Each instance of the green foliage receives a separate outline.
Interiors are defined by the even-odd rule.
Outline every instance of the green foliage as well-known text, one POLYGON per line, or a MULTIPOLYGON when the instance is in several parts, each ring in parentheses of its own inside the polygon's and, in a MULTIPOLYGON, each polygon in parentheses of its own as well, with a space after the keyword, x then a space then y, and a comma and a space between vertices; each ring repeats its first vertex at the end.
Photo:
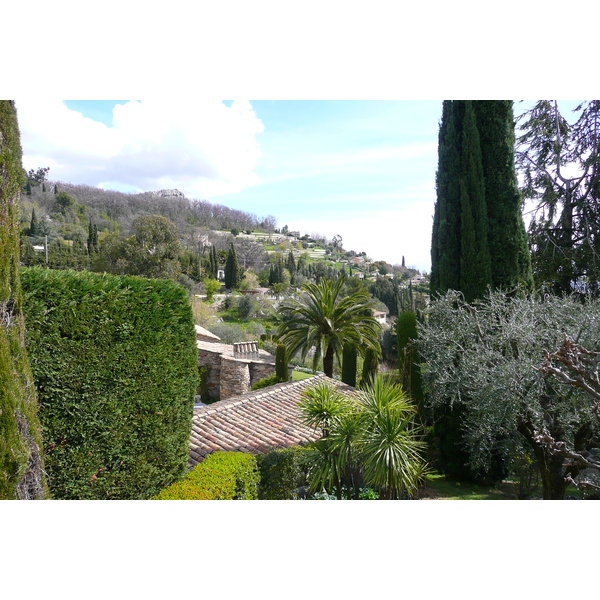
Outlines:
POLYGON ((228 254, 225 269, 225 284, 226 288, 232 290, 237 288, 242 278, 241 268, 238 261, 237 254, 234 244, 232 243, 228 254))
POLYGON ((28 267, 22 271, 25 316, 28 324, 27 347, 42 408, 40 412, 51 490, 55 498, 88 499, 140 499, 149 497, 181 476, 186 468, 194 395, 198 382, 195 333, 190 304, 185 290, 174 282, 126 276, 97 275, 89 272, 57 271, 28 267))
POLYGON ((521 203, 516 184, 514 157, 514 126, 511 101, 444 101, 438 148, 437 196, 432 234, 431 294, 436 295, 450 289, 461 290, 469 301, 483 297, 488 286, 514 287, 520 285, 530 290, 532 284, 530 260, 521 212, 521 203))
POLYGON ((207 297, 207 301, 211 301, 213 298, 215 293, 219 291, 221 287, 221 285, 218 280, 214 279, 204 279, 202 283, 203 283, 207 297))
POLYGON ((452 429, 461 436, 459 444, 468 454, 469 464, 473 470, 492 474, 500 461, 507 467, 526 445, 534 453, 543 483, 545 498, 562 498, 570 476, 576 478, 580 470, 558 452, 549 439, 577 453, 595 452, 600 445, 600 424, 594 419, 589 398, 582 390, 561 385, 535 368, 542 364, 548 351, 559 347, 566 334, 592 350, 597 349, 600 336, 600 302, 591 299, 583 304, 571 298, 545 297, 541 299, 506 295, 499 292, 490 293, 482 302, 470 306, 457 292, 450 292, 432 304, 427 322, 419 329, 419 347, 426 365, 424 381, 433 420, 443 419, 446 410, 459 411, 460 423, 452 429))
POLYGON ((361 377, 360 387, 364 388, 372 383, 378 371, 379 364, 378 361, 378 353, 373 347, 368 347, 366 350, 363 363, 363 367, 361 377))
POLYGON ((402 313, 398 316, 397 323, 397 337, 398 359, 399 374, 402 387, 414 401, 418 408, 420 413, 423 414, 423 394, 420 367, 420 359, 416 343, 418 337, 417 330, 417 319, 415 313, 407 311, 402 313))
POLYGON ((283 344, 278 344, 276 352, 276 376, 280 382, 285 382, 289 380, 288 361, 288 355, 286 346, 283 344))
POLYGON ((307 452, 305 448, 296 446, 283 449, 275 449, 263 455, 257 455, 257 462, 260 474, 259 499, 276 500, 298 499, 297 490, 306 484, 306 469, 304 456, 307 452))
POLYGON ((217 452, 212 454, 186 474, 183 480, 177 482, 164 489, 152 499, 158 500, 250 500, 257 499, 260 476, 257 465, 256 458, 252 455, 239 452, 217 452))
POLYGON ((16 111, 13 102, 2 100, 0 104, 0 499, 24 499, 44 497, 47 493, 41 450, 42 443, 39 424, 37 400, 29 361, 24 342, 25 333, 22 309, 22 295, 19 271, 19 216, 18 203, 19 191, 23 183, 22 155, 16 111))
POLYGON ((329 384, 322 383, 303 392, 304 397, 299 404, 306 425, 322 429, 323 437, 308 447, 313 453, 307 456, 310 491, 335 490, 338 499, 342 499, 344 485, 349 496, 358 499, 365 484, 378 490, 382 498, 390 499, 414 495, 427 470, 422 455, 426 446, 418 439, 419 431, 412 422, 417 411, 400 387, 381 377, 376 377, 373 383, 353 397, 346 396, 329 384))
POLYGON ((353 387, 356 387, 357 375, 357 360, 358 352, 355 344, 348 342, 344 344, 342 352, 342 374, 341 378, 343 382, 353 387))
POLYGON ((138 275, 150 278, 162 278, 176 280, 181 272, 181 265, 179 259, 181 248, 176 227, 171 221, 159 215, 147 215, 135 219, 132 226, 132 236, 125 238, 117 234, 108 235, 100 244, 98 255, 95 259, 93 266, 94 270, 123 275, 138 275))
POLYGON ((261 389, 275 385, 281 382, 279 378, 276 373, 272 375, 261 379, 257 381, 252 385, 251 390, 253 391, 261 389))
POLYGON ((288 347, 290 356, 300 350, 302 360, 314 346, 313 370, 316 370, 321 358, 323 362, 323 370, 327 376, 332 377, 334 356, 339 360, 344 342, 354 342, 359 349, 367 346, 378 347, 379 324, 371 314, 372 302, 367 292, 358 292, 342 298, 341 291, 345 282, 344 278, 340 278, 335 281, 324 279, 318 284, 309 283, 302 286, 302 296, 298 299, 292 299, 280 305, 281 324, 279 330, 280 341, 288 347))

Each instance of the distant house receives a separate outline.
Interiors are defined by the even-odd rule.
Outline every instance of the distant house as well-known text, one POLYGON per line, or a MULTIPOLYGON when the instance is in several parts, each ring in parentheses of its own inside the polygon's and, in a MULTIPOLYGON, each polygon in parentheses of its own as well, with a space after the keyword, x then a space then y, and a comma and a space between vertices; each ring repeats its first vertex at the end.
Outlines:
POLYGON ((373 315, 376 320, 381 324, 383 325, 387 324, 387 313, 383 311, 379 311, 373 310, 373 315))

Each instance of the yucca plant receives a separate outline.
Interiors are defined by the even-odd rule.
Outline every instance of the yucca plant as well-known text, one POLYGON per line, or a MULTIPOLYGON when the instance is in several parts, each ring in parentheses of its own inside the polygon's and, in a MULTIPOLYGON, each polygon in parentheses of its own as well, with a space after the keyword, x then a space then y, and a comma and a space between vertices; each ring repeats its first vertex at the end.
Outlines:
POLYGON ((427 471, 427 466, 422 456, 426 445, 419 439, 420 431, 414 424, 416 409, 401 387, 377 375, 371 384, 352 398, 345 396, 332 385, 322 383, 303 392, 304 398, 299 406, 304 415, 304 422, 309 426, 322 428, 323 436, 311 446, 312 450, 310 474, 312 491, 335 490, 338 499, 342 499, 342 487, 346 488, 348 497, 358 499, 361 485, 365 485, 378 489, 382 499, 395 499, 414 495, 427 471))

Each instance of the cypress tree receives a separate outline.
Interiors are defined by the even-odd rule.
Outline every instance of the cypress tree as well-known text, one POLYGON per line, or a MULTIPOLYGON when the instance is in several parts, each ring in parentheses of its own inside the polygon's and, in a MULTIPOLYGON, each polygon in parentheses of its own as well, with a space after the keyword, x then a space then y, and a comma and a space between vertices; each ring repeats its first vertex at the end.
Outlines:
POLYGON ((438 141, 438 170, 436 176, 437 197, 434 215, 431 256, 432 260, 431 279, 431 294, 443 293, 449 289, 460 289, 460 190, 459 186, 460 168, 462 117, 462 105, 450 101, 444 101, 438 141))
POLYGON ((355 344, 348 342, 343 344, 342 355, 342 371, 341 378, 343 382, 353 387, 356 387, 357 365, 357 348, 355 344))
POLYGON ((25 350, 25 335, 19 267, 19 194, 23 184, 22 151, 14 101, 0 100, 0 499, 39 499, 47 495, 41 448, 42 444, 36 393, 28 357, 25 350))
POLYGON ((460 288, 468 302, 483 297, 487 288, 491 283, 491 275, 490 256, 488 246, 487 213, 480 143, 472 101, 465 101, 461 163, 461 175, 459 179, 461 214, 460 288))
POLYGON ((378 355, 376 350, 372 347, 368 347, 365 352, 360 387, 364 389, 368 385, 373 382, 378 370, 378 355))
POLYGON ((31 218, 29 230, 29 235, 32 236, 37 236, 38 234, 38 230, 39 226, 37 216, 35 210, 35 208, 33 208, 31 218))
POLYGON ((289 378, 288 364, 287 347, 283 344, 278 344, 276 351, 276 374, 278 381, 283 382, 287 382, 289 378))
POLYGON ((522 200, 516 175, 514 150, 515 140, 513 102, 509 100, 499 101, 477 101, 473 103, 480 140, 488 219, 488 243, 491 259, 491 278, 493 286, 510 290, 518 285, 523 285, 526 289, 533 290, 533 280, 527 235, 521 214, 522 200))
POLYGON ((240 268, 234 244, 232 243, 228 254, 225 269, 225 286, 229 289, 235 289, 239 284, 241 280, 240 268))
POLYGON ((294 256, 292 251, 290 251, 288 257, 286 265, 287 268, 290 273, 290 286, 295 284, 297 270, 295 261, 294 256))
POLYGON ((409 395, 418 407, 421 414, 423 413, 423 396, 421 374, 419 366, 420 362, 415 344, 418 337, 417 328, 417 321, 416 314, 412 311, 404 311, 398 315, 397 324, 397 341, 399 374, 402 387, 409 395))
POLYGON ((532 278, 527 238, 521 214, 521 200, 519 195, 514 163, 514 129, 512 101, 444 101, 439 136, 436 182, 437 195, 432 234, 431 294, 443 293, 449 289, 462 290, 468 300, 480 299, 488 286, 512 288, 520 284, 532 290, 532 278))

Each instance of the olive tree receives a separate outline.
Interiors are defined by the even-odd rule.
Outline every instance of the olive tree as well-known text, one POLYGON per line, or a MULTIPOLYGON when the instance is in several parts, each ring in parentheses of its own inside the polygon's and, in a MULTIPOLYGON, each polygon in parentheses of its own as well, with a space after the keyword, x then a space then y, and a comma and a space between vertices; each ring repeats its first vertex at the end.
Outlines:
POLYGON ((569 483, 576 480, 585 465, 569 458, 568 453, 593 453, 600 445, 600 424, 595 417, 589 397, 582 388, 562 385, 558 379, 539 369, 548 352, 560 346, 566 334, 593 352, 600 344, 600 301, 590 299, 584 303, 568 297, 552 297, 536 298, 492 292, 481 302, 468 304, 459 292, 451 291, 431 304, 426 323, 419 327, 419 346, 424 361, 423 372, 430 414, 435 421, 436 414, 447 415, 447 406, 459 409, 461 415, 460 434, 472 466, 484 470, 489 468, 493 458, 499 456, 509 461, 525 445, 532 450, 542 481, 544 499, 562 499, 569 483), (569 451, 558 453, 556 443, 569 451))

